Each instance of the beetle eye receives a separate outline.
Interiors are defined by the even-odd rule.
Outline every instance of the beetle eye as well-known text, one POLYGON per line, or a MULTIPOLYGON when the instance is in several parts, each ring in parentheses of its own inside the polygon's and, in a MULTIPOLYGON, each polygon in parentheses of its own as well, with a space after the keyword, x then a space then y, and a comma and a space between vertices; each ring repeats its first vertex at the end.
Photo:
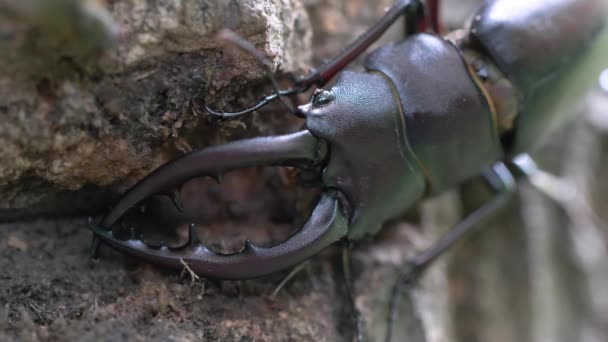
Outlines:
POLYGON ((317 89, 314 93, 312 98, 312 102, 313 106, 317 107, 328 104, 328 103, 332 102, 335 98, 334 92, 330 91, 321 89, 317 89))

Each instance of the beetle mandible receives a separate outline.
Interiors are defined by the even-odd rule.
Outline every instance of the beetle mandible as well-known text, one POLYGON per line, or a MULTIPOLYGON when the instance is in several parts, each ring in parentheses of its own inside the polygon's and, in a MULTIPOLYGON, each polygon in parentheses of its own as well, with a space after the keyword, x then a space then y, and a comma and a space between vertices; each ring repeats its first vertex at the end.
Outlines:
MULTIPOLYGON (((90 225, 96 236, 111 246, 161 266, 182 268, 185 261, 194 272, 213 278, 240 279, 257 277, 287 268, 309 258, 338 240, 355 240, 377 233, 384 223, 424 197, 438 193, 473 177, 482 176, 496 192, 496 196, 469 215, 426 251, 414 259, 410 266, 412 274, 418 273, 480 221, 492 214, 505 203, 517 177, 533 171, 533 162, 524 155, 567 116, 571 104, 581 97, 604 65, 600 46, 608 46, 605 0, 497 0, 486 3, 473 17, 468 27, 444 37, 424 31, 437 31, 436 1, 428 1, 428 9, 420 0, 398 0, 375 25, 335 57, 310 74, 297 80, 293 89, 283 90, 269 96, 250 109, 234 113, 208 112, 225 120, 243 116, 273 100, 324 85, 338 74, 337 81, 331 89, 316 89, 309 103, 298 107, 296 113, 306 119, 306 130, 291 134, 242 140, 193 152, 163 165, 130 189, 99 223, 90 225), (126 212, 154 194, 167 193, 194 177, 217 176, 237 168, 268 165, 287 165, 319 173, 324 192, 306 224, 286 241, 267 249, 246 243, 241 252, 226 255, 211 251, 198 240, 195 229, 191 225, 189 241, 179 248, 149 246, 136 236, 121 240, 110 230, 126 212), (369 54, 364 62, 365 72, 341 71, 401 16, 405 16, 407 36, 403 41, 381 47, 369 54)), ((179 208, 179 196, 173 199, 179 208)))

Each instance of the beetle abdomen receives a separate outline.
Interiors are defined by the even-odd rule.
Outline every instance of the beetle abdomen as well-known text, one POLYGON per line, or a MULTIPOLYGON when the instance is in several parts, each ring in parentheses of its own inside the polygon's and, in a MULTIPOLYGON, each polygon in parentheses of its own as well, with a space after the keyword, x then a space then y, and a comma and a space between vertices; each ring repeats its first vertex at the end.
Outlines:
POLYGON ((605 17, 601 9, 603 0, 501 0, 492 2, 482 8, 475 17, 471 29, 471 34, 478 39, 503 72, 509 76, 522 93, 527 93, 540 86, 544 81, 562 68, 584 49, 585 45, 589 44, 602 27, 605 17))
POLYGON ((605 36, 606 4, 605 0, 497 0, 490 3, 482 8, 473 19, 470 35, 492 59, 514 84, 519 95, 519 113, 512 140, 507 148, 510 155, 528 151, 574 111, 573 105, 588 89, 594 83, 601 68, 606 67, 606 62, 601 60, 601 52, 596 51, 590 52, 598 43, 598 37, 605 36))
POLYGON ((364 64, 368 70, 378 72, 390 80, 399 99, 405 120, 407 141, 425 172, 430 186, 430 192, 435 193, 478 174, 480 170, 502 157, 502 150, 495 121, 486 100, 472 79, 457 48, 440 37, 428 34, 417 34, 400 43, 382 47, 370 54, 364 64))

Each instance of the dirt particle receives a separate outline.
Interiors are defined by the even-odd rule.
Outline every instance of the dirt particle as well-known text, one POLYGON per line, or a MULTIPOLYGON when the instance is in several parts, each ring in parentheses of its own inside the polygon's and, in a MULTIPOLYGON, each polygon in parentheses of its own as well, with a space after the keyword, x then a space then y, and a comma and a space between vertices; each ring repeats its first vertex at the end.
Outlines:
POLYGON ((29 246, 27 243, 15 235, 10 235, 7 240, 7 243, 8 247, 18 250, 23 252, 28 250, 29 246))

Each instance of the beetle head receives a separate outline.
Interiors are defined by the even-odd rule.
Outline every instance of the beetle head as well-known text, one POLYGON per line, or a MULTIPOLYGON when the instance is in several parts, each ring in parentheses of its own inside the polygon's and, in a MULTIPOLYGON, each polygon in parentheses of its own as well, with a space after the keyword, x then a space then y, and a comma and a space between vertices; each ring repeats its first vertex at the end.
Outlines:
POLYGON ((333 87, 329 90, 317 90, 309 103, 300 107, 300 111, 306 116, 308 129, 314 135, 329 143, 329 160, 323 172, 323 182, 325 187, 339 190, 346 199, 345 207, 350 208, 350 220, 349 237, 358 238, 364 235, 375 233, 385 221, 395 216, 402 210, 421 197, 425 190, 425 181, 422 173, 415 164, 406 142, 403 116, 397 99, 390 82, 378 73, 357 73, 348 71, 342 73, 333 87))

